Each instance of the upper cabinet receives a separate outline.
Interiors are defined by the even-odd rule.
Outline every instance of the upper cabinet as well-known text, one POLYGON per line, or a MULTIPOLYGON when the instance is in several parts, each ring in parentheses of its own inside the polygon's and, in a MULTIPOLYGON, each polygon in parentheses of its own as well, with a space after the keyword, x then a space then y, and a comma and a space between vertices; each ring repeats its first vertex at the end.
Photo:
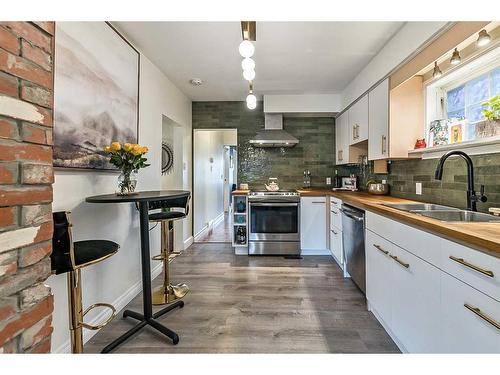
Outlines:
POLYGON ((349 145, 357 144, 357 143, 365 141, 368 139, 368 130, 369 126, 368 109, 368 95, 365 95, 356 102, 348 111, 349 131, 348 135, 349 139, 349 145))
POLYGON ((383 81, 369 93, 369 106, 368 114, 369 120, 368 154, 369 160, 409 158, 408 151, 414 148, 416 140, 423 137, 424 111, 423 86, 421 76, 415 76, 391 90, 389 88, 389 78, 383 81))

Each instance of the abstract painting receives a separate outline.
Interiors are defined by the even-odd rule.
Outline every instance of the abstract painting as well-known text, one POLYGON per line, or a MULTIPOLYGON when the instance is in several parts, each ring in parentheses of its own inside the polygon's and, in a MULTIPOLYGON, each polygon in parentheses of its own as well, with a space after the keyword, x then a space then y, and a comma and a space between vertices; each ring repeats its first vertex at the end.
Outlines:
POLYGON ((113 141, 137 143, 138 119, 139 53, 106 22, 56 22, 55 71, 54 94, 54 166, 59 167, 94 169, 115 169, 107 160, 102 148, 113 141))

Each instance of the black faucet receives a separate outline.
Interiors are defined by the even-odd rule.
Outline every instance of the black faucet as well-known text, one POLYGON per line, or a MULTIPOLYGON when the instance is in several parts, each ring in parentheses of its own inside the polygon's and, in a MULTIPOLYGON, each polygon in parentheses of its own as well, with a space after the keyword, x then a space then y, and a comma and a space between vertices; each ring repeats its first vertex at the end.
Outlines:
POLYGON ((474 178, 473 163, 470 157, 465 152, 457 150, 446 152, 441 158, 438 163, 435 173, 435 180, 442 180, 443 168, 444 164, 448 157, 455 155, 460 156, 466 161, 467 165, 467 181, 468 185, 467 196, 467 206, 468 210, 473 211, 477 211, 476 203, 477 201, 486 202, 487 198, 484 194, 484 185, 481 185, 480 192, 480 197, 476 196, 476 192, 474 190, 474 178))

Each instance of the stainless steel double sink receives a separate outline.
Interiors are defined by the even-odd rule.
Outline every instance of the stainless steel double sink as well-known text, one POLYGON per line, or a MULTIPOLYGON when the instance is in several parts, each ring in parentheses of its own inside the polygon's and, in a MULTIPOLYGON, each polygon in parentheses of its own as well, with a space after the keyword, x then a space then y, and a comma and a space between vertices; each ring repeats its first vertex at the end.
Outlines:
POLYGON ((432 218, 446 222, 496 222, 500 223, 500 219, 492 215, 455 208, 441 205, 425 203, 394 204, 391 203, 386 203, 382 205, 389 207, 427 217, 432 218))

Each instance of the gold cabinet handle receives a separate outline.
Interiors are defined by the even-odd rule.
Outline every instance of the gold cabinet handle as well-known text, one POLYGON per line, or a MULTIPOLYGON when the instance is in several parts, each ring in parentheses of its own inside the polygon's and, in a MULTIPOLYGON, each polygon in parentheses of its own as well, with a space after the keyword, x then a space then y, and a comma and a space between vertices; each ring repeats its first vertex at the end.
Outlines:
POLYGON ((467 303, 464 303, 464 307, 466 308, 493 326, 499 330, 500 330, 500 324, 490 317, 485 314, 478 308, 471 305, 467 303))
POLYGON ((410 266, 409 264, 402 261, 396 256, 392 255, 389 255, 391 258, 401 265, 406 268, 409 268, 410 266))
POLYGON ((355 139, 356 139, 356 127, 357 126, 353 125, 352 132, 352 138, 355 139))
POLYGON ((476 266, 466 261, 462 258, 458 258, 453 256, 449 256, 450 259, 456 262, 474 270, 485 275, 490 277, 494 277, 494 273, 492 271, 483 269, 483 268, 476 266))
POLYGON ((386 141, 387 139, 385 135, 382 135, 381 138, 381 150, 383 155, 385 155, 386 151, 386 141))
POLYGON ((374 247, 386 255, 390 254, 389 253, 389 251, 384 250, 380 245, 374 244, 373 245, 374 247))

